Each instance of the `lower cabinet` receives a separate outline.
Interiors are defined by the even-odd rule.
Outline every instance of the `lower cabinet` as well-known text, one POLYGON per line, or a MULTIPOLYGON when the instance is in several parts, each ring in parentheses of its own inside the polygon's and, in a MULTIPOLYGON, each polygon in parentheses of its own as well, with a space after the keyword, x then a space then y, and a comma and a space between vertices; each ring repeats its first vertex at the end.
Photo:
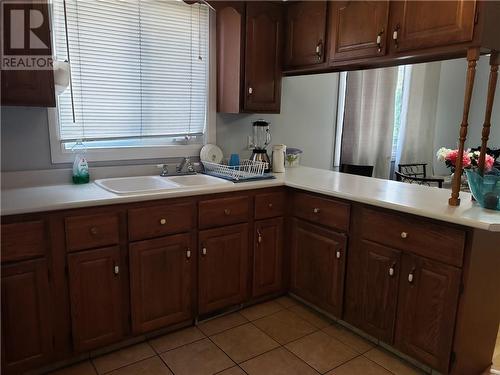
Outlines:
POLYGON ((298 219, 294 219, 292 226, 291 259, 291 291, 300 297, 331 313, 336 316, 340 317, 342 312, 345 267, 346 235, 314 225, 298 219))
POLYGON ((110 247, 69 254, 67 257, 68 263, 73 343, 75 351, 84 351, 100 347, 118 340, 123 337, 123 324, 124 304, 122 300, 122 284, 120 270, 120 247, 110 247))
POLYGON ((442 372, 446 373, 449 366, 460 286, 461 271, 457 268, 417 256, 404 254, 402 263, 397 325, 395 340, 395 346, 405 353, 421 361, 442 372))
POLYGON ((283 217, 257 221, 255 223, 254 244, 253 277, 253 286, 252 293, 254 297, 257 297, 272 293, 279 292, 283 287, 283 274, 282 270, 283 266, 283 217))
POLYGON ((187 233, 155 239, 136 242, 129 245, 132 327, 133 333, 142 333, 157 329, 192 318, 193 314, 193 305, 192 301, 195 272, 196 268, 196 254, 194 250, 193 237, 192 233, 187 233))
POLYGON ((241 303, 246 299, 248 272, 248 224, 239 224, 199 232, 199 249, 200 253, 199 264, 199 313, 203 314, 241 303))
POLYGON ((25 370, 48 361, 53 353, 53 326, 51 308, 52 304, 49 286, 47 263, 43 258, 38 260, 25 261, 10 265, 2 266, 1 286, 2 300, 1 319, 2 341, 2 373, 21 373, 25 370))

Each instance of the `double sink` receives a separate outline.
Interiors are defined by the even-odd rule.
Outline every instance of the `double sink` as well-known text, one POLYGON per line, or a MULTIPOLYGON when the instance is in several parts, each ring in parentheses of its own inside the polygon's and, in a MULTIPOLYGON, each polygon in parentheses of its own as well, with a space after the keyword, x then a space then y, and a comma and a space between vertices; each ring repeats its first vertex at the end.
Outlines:
POLYGON ((201 174, 194 174, 190 175, 170 176, 167 177, 155 176, 146 176, 110 178, 95 180, 95 184, 106 190, 119 195, 145 194, 149 193, 152 194, 164 191, 187 188, 191 188, 211 186, 217 185, 232 184, 232 182, 212 176, 201 174))

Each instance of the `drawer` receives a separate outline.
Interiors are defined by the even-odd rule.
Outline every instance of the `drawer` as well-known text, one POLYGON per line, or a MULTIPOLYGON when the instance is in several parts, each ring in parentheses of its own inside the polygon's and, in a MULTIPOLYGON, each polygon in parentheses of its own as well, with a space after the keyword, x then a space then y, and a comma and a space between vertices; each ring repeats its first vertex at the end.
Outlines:
POLYGON ((283 216, 285 212, 285 192, 274 192, 270 193, 257 194, 255 197, 255 219, 264 219, 279 216, 283 216))
POLYGON ((67 251, 74 251, 118 244, 119 242, 119 217, 118 213, 105 213, 107 214, 87 215, 69 217, 65 218, 66 234, 67 251))
POLYGON ((223 198, 201 201, 199 203, 199 228, 205 228, 228 225, 245 222, 249 221, 249 197, 245 196, 240 196, 238 197, 223 198))
POLYGON ((343 231, 348 231, 350 216, 350 204, 334 200, 311 195, 304 193, 294 193, 293 208, 294 216, 316 223, 343 231))
POLYGON ((402 250, 406 250, 425 257, 460 267, 462 266, 466 235, 465 231, 444 225, 399 214, 395 214, 371 209, 364 209, 361 222, 362 236, 367 239, 402 250))
POLYGON ((6 224, 2 224, 1 229, 1 261, 3 262, 20 260, 33 258, 45 255, 46 245, 45 225, 43 221, 31 221, 29 222, 25 222, 6 224))
POLYGON ((150 207, 131 209, 128 212, 128 221, 129 239, 133 241, 163 236, 164 235, 189 231, 195 226, 195 207, 194 203, 179 203, 177 204, 166 204, 150 207))

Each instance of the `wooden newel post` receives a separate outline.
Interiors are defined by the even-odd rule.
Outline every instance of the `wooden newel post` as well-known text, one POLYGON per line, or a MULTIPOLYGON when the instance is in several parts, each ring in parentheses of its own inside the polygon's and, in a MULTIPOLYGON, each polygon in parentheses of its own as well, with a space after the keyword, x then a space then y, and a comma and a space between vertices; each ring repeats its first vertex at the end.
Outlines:
POLYGON ((490 71, 488 89, 486 105, 485 117, 483 125, 482 134, 482 140, 479 160, 478 165, 480 174, 483 175, 484 173, 487 144, 489 138, 491 123, 491 117, 495 94, 496 87, 497 83, 498 74, 498 70, 500 62, 500 55, 497 51, 491 52, 490 61, 490 71))
POLYGON ((463 112, 462 122, 460 128, 459 143, 454 175, 452 183, 452 191, 451 196, 449 199, 449 205, 458 206, 460 203, 459 193, 460 191, 462 171, 462 164, 464 151, 464 147, 467 135, 469 113, 473 90, 477 60, 479 59, 480 53, 479 48, 470 48, 467 52, 467 59, 468 63, 463 112))

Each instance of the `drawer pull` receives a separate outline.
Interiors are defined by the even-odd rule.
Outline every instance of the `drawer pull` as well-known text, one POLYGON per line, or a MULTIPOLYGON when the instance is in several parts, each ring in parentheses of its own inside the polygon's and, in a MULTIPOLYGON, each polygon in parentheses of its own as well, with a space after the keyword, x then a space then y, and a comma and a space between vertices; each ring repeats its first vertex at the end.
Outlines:
POLYGON ((258 238, 257 240, 259 244, 262 242, 262 234, 259 229, 258 231, 257 229, 258 238))
POLYGON ((186 258, 189 259, 191 258, 191 252, 190 248, 187 248, 186 253, 186 258))
POLYGON ((119 274, 119 267, 118 265, 114 265, 114 274, 117 275, 119 274))
POLYGON ((401 232, 401 235, 400 235, 402 239, 406 239, 408 237, 408 233, 406 232, 401 232))
POLYGON ((341 258, 341 252, 340 251, 336 251, 336 258, 339 259, 341 258))
POLYGON ((272 209, 273 208, 273 204, 271 203, 269 203, 268 206, 269 209, 272 209))
POLYGON ((161 218, 159 222, 161 226, 162 225, 164 225, 168 222, 167 221, 165 218, 161 218))
POLYGON ((228 216, 231 214, 231 210, 229 209, 224 209, 224 213, 227 217, 228 216))
POLYGON ((207 251, 206 247, 203 247, 202 250, 202 255, 205 256, 206 256, 207 252, 207 251))
POLYGON ((98 230, 97 227, 94 226, 90 228, 89 231, 92 235, 96 235, 98 234, 98 230))
POLYGON ((313 213, 317 214, 320 213, 320 208, 314 208, 313 211, 313 213))
POLYGON ((408 276, 408 281, 409 283, 413 283, 414 279, 414 275, 415 269, 414 267, 410 272, 408 276))

